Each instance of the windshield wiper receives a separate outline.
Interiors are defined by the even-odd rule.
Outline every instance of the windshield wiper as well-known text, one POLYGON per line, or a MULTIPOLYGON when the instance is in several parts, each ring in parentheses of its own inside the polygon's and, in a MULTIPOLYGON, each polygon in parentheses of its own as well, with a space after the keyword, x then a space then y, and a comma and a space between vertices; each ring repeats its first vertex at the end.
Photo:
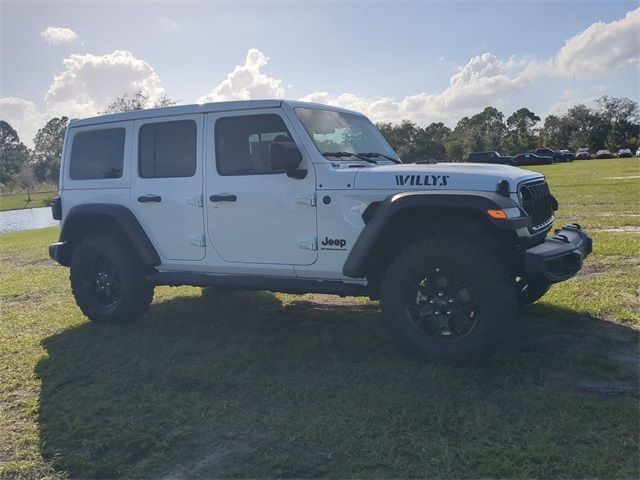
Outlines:
POLYGON ((377 162, 373 160, 372 160, 365 155, 353 153, 351 152, 325 152, 321 155, 328 157, 356 157, 366 162, 374 164, 377 164, 377 162))
POLYGON ((391 161, 397 164, 401 164, 402 162, 397 159, 394 158, 377 152, 369 152, 367 153, 358 153, 359 156, 368 158, 375 157, 382 157, 391 161))

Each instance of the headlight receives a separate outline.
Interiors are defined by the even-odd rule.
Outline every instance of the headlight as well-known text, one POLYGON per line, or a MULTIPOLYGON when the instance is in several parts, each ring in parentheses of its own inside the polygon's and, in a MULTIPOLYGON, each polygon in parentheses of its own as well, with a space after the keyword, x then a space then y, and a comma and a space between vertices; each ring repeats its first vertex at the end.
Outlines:
POLYGON ((508 219, 521 217, 522 213, 519 207, 510 207, 512 208, 508 208, 504 209, 504 213, 505 212, 508 219))

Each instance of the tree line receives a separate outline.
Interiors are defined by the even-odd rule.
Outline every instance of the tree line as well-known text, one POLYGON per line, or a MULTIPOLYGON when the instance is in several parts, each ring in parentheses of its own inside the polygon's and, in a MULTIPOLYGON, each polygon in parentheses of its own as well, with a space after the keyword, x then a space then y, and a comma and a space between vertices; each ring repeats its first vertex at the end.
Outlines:
MULTIPOLYGON (((494 107, 487 107, 477 115, 462 118, 452 130, 440 122, 421 127, 407 120, 397 123, 378 123, 378 127, 391 145, 405 162, 433 159, 463 162, 470 152, 496 150, 504 154, 514 155, 537 147, 568 148, 574 150, 585 146, 593 151, 604 147, 616 152, 619 148, 630 148, 634 150, 640 146, 640 113, 638 103, 632 99, 601 96, 592 108, 581 104, 575 106, 562 115, 549 115, 540 127, 540 116, 526 108, 521 108, 505 119, 504 114, 494 107)), ((35 135, 32 149, 25 146, 12 126, 4 120, 0 120, 0 188, 27 190, 39 183, 52 185, 58 182, 63 141, 69 118, 64 116, 50 119, 35 135)), ((136 91, 116 98, 101 114, 114 113, 173 105, 178 103, 166 97, 153 101, 142 91, 136 91)))
POLYGON ((637 149, 640 144, 640 110, 637 102, 626 97, 618 98, 603 96, 596 100, 594 108, 579 104, 569 109, 564 115, 548 115, 541 126, 540 117, 527 108, 520 108, 505 119, 504 114, 494 107, 487 107, 481 112, 470 117, 463 117, 452 130, 440 122, 421 127, 410 121, 403 121, 398 124, 382 123, 376 124, 387 140, 405 162, 429 159, 455 161, 464 161, 471 152, 488 151, 498 151, 504 155, 515 155, 535 148, 544 147, 576 150, 581 147, 596 150, 606 148, 614 152, 621 148, 637 149))

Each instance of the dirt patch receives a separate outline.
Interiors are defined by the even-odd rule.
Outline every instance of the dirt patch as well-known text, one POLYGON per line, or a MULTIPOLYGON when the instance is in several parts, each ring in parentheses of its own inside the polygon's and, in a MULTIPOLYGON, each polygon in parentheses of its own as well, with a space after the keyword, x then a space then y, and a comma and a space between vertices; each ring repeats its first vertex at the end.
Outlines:
POLYGON ((606 271, 606 266, 602 264, 584 263, 582 268, 577 274, 578 277, 587 277, 599 275, 606 271))
POLYGON ((590 213, 590 215, 601 217, 640 217, 640 214, 632 213, 623 213, 601 212, 596 212, 594 213, 590 213))
POLYGON ((623 176, 609 177, 605 177, 605 179, 612 180, 623 180, 640 179, 640 175, 634 175, 632 176, 623 176))
POLYGON ((317 310, 350 310, 357 311, 377 309, 378 305, 375 303, 368 302, 359 297, 342 297, 335 295, 313 294, 306 294, 291 302, 289 307, 298 308, 309 308, 317 310))
POLYGON ((620 227, 614 227, 602 229, 594 229, 591 231, 597 232, 620 233, 640 233, 640 226, 622 226, 620 227))
POLYGON ((514 327, 514 342, 505 348, 515 353, 538 356, 555 360, 554 367, 543 383, 543 388, 556 391, 568 391, 583 395, 589 395, 604 399, 623 396, 638 396, 640 392, 638 381, 638 367, 640 360, 640 332, 626 325, 615 322, 611 319, 588 316, 576 318, 572 321, 566 320, 559 324, 558 320, 543 314, 538 316, 520 319, 521 323, 514 327))

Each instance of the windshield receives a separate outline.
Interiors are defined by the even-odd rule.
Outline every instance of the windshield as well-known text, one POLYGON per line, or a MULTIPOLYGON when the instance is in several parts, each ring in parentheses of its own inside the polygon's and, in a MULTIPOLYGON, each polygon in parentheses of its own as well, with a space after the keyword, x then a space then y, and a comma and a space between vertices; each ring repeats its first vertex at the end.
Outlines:
POLYGON ((379 153, 397 159, 397 155, 374 125, 365 117, 357 115, 334 111, 311 108, 295 108, 294 111, 321 154, 336 152, 363 153, 379 153))

